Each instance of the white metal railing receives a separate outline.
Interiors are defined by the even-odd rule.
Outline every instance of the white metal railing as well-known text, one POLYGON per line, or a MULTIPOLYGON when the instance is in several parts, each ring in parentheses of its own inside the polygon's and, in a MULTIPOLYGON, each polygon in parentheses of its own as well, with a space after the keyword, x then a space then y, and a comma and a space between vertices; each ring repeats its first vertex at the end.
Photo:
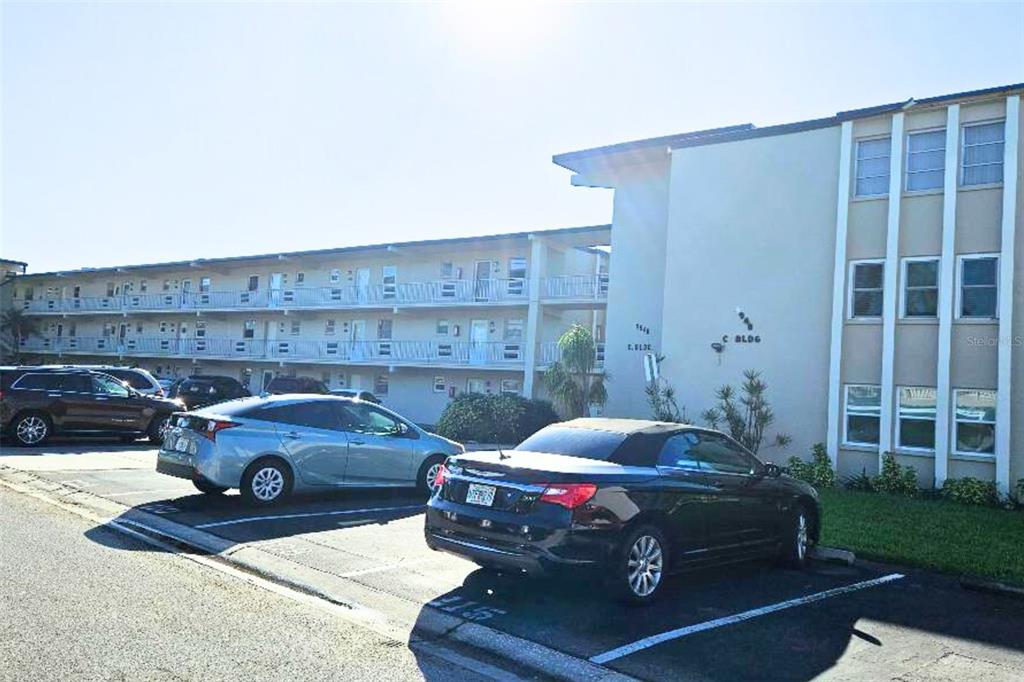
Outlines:
MULTIPOLYGON (((547 367, 561 359, 561 351, 557 342, 544 342, 539 345, 537 361, 538 367, 547 367)), ((603 369, 604 363, 605 347, 605 343, 597 343, 595 349, 595 369, 603 369)))
POLYGON ((336 362, 378 364, 416 364, 495 367, 521 367, 525 359, 525 344, 518 342, 496 342, 401 340, 282 339, 239 339, 180 337, 103 337, 75 336, 71 337, 35 337, 21 340, 20 347, 23 351, 44 353, 157 356, 221 359, 256 359, 336 362))
POLYGON ((571 275, 551 277, 543 279, 542 298, 553 299, 584 300, 603 300, 607 298, 609 280, 607 274, 596 274, 592 275, 571 275))

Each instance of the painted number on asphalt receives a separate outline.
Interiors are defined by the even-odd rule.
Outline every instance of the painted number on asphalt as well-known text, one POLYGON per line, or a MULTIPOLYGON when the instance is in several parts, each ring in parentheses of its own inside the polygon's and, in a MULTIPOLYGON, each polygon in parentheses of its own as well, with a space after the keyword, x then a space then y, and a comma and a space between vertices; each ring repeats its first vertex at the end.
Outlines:
POLYGON ((172 514, 180 511, 176 506, 158 503, 154 503, 137 507, 138 510, 160 515, 172 514))
POLYGON ((458 615, 469 620, 478 621, 489 620, 495 616, 506 615, 508 611, 483 605, 478 602, 459 596, 448 596, 432 600, 428 605, 446 612, 458 615))

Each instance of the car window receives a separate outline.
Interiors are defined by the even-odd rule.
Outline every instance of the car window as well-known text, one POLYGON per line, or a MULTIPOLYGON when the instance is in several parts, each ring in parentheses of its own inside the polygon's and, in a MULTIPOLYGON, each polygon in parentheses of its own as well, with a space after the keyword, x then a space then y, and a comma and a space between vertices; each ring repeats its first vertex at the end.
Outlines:
POLYGON ((92 393, 92 383, 90 375, 80 374, 68 374, 62 376, 60 386, 62 391, 78 393, 92 393))
POLYGON ((548 426, 535 433, 517 446, 514 450, 530 451, 564 455, 599 460, 608 460, 626 439, 625 434, 594 429, 552 426, 548 426))
POLYGON ((35 373, 33 374, 26 374, 14 383, 13 387, 18 389, 39 390, 60 390, 60 385, 61 375, 57 374, 47 374, 35 373))
POLYGON ((128 370, 108 370, 106 373, 128 383, 132 388, 145 390, 153 388, 151 382, 143 375, 137 372, 128 370))
POLYGON ((343 430, 342 421, 329 403, 317 401, 308 402, 266 405, 253 410, 247 410, 243 415, 256 419, 289 425, 332 430, 343 430))
POLYGON ((345 404, 338 402, 337 406, 347 429, 354 432, 377 435, 389 435, 397 433, 400 427, 397 420, 381 411, 364 404, 345 404))
POLYGON ((684 432, 671 437, 666 440, 659 455, 658 464, 660 466, 688 469, 699 469, 700 465, 693 448, 699 441, 697 434, 690 432, 684 432))
POLYGON ((699 433, 699 442, 693 448, 702 467, 716 473, 752 474, 755 470, 754 460, 738 446, 723 435, 712 433, 699 433))
POLYGON ((120 397, 127 397, 130 395, 128 389, 118 380, 112 377, 100 375, 96 375, 92 377, 92 383, 93 393, 109 395, 120 397))

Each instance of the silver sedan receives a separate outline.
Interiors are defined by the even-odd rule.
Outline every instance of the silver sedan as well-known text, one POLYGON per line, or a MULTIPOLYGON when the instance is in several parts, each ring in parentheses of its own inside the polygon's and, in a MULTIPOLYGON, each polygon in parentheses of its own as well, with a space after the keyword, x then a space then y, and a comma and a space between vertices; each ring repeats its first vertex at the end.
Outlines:
POLYGON ((433 492, 441 463, 450 455, 465 452, 462 445, 426 431, 386 408, 356 399, 306 394, 245 398, 173 415, 157 458, 157 472, 190 480, 203 493, 218 494, 237 487, 246 501, 260 506, 279 502, 294 491, 344 487, 417 487, 425 493, 433 492))

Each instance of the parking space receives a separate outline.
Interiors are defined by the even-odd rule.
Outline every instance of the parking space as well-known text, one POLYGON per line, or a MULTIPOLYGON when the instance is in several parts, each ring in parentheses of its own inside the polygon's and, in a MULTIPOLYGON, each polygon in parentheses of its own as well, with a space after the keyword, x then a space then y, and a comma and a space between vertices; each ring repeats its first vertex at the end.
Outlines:
POLYGON ((33 472, 38 476, 220 536, 238 547, 253 547, 374 596, 371 603, 361 602, 411 626, 429 612, 447 613, 644 679, 810 679, 832 670, 846 677, 893 677, 929 667, 952 654, 986 661, 992 680, 1009 671, 1019 674, 1024 643, 1024 604, 962 591, 951 578, 874 566, 814 563, 808 571, 785 570, 767 562, 742 564, 674 577, 660 601, 647 608, 628 608, 607 599, 600 588, 589 582, 555 582, 495 575, 461 559, 429 550, 423 542, 423 498, 411 491, 350 490, 303 496, 271 509, 245 507, 237 494, 201 496, 188 482, 155 473, 155 449, 101 443, 73 446, 58 445, 34 451, 1 449, 0 464, 33 472))

